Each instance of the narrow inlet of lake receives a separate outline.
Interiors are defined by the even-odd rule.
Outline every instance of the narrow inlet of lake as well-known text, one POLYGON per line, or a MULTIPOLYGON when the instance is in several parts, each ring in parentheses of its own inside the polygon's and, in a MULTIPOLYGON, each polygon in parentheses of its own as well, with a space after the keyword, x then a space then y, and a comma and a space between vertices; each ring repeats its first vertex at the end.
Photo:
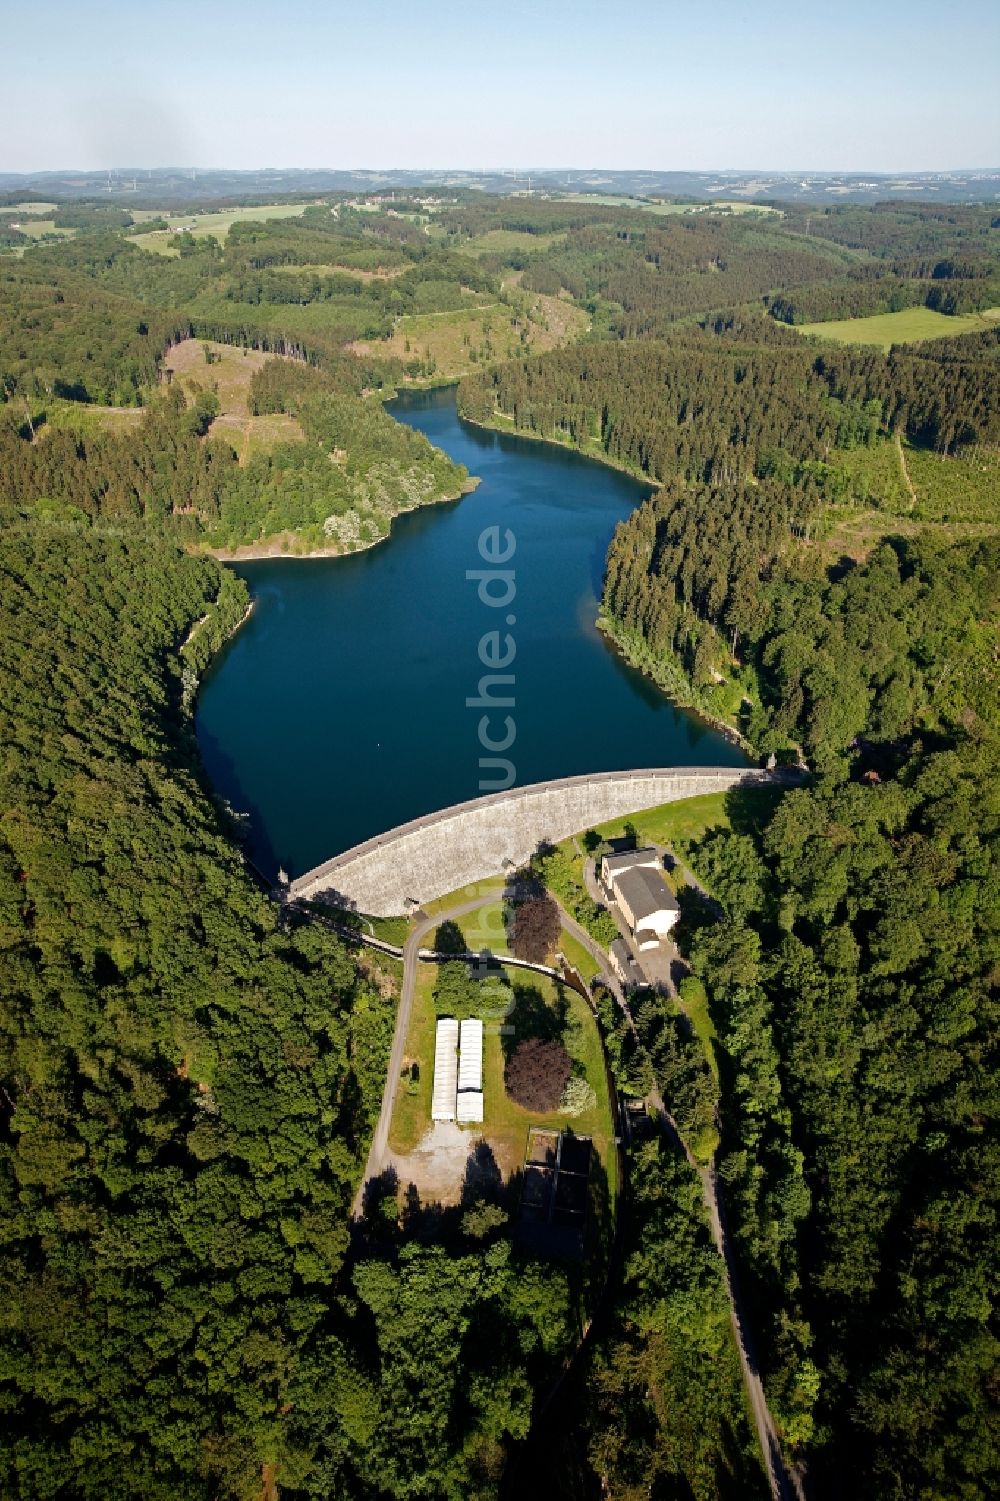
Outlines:
MULTIPOLYGON (((491 755, 514 762, 518 784, 585 772, 676 765, 741 765, 746 761, 738 747, 690 713, 676 708, 608 647, 594 626, 606 552, 614 527, 649 490, 609 468, 556 447, 484 431, 459 422, 451 390, 401 396, 388 408, 483 480, 477 491, 461 500, 397 517, 387 542, 345 558, 263 561, 238 565, 255 599, 255 612, 210 668, 199 695, 196 723, 201 754, 214 786, 247 821, 247 852, 264 873, 274 877, 280 864, 292 877, 346 848, 417 816, 478 795, 497 774, 479 764, 491 755), (509 750, 490 752, 480 742, 479 679, 492 669, 480 659, 480 643, 498 630, 514 682, 492 691, 515 702, 488 712, 487 734, 498 744, 516 732, 509 750), (512 599, 496 606, 483 603, 474 571, 489 568, 479 549, 483 532, 494 527, 513 533, 512 599)), ((502 599, 508 587, 491 583, 487 591, 502 599)))

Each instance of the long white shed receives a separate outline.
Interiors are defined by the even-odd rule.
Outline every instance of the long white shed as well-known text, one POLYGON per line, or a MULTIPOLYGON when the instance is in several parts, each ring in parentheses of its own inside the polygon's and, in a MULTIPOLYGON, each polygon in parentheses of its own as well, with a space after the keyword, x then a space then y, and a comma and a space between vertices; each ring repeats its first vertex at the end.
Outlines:
POLYGON ((463 1019, 460 1026, 458 1081, 458 1093, 468 1090, 481 1092, 483 1087, 483 1024, 482 1019, 463 1019))
POLYGON ((432 1099, 432 1121, 454 1121, 456 1117, 456 1102, 458 1075, 458 1060, 459 1022, 453 1018, 442 1018, 437 1021, 435 1048, 435 1057, 432 1099))

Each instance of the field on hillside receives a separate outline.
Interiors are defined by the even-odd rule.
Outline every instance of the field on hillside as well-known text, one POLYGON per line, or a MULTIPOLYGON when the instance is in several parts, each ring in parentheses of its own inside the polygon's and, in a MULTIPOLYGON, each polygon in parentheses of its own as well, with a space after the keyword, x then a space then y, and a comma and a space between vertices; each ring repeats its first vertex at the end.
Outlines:
POLYGON ((561 194, 561 201, 600 206, 604 205, 625 206, 659 215, 676 215, 711 212, 722 212, 738 214, 758 214, 782 217, 783 211, 769 205, 738 200, 723 200, 703 202, 674 202, 659 200, 648 200, 595 193, 561 194))
POLYGON ((910 536, 929 530, 945 541, 966 540, 995 532, 1000 524, 1000 452, 982 446, 948 457, 902 442, 883 441, 873 447, 831 453, 831 464, 849 477, 856 497, 853 503, 827 505, 812 539, 831 563, 847 556, 861 562, 885 536, 910 536))
POLYGON ((455 379, 486 364, 511 359, 528 351, 542 352, 573 341, 586 331, 588 320, 586 313, 567 300, 548 296, 513 293, 511 302, 495 303, 446 313, 409 315, 399 318, 389 340, 357 342, 351 347, 359 354, 385 353, 410 365, 418 362, 423 368, 416 378, 455 379))
POLYGON ((311 263, 307 264, 286 264, 272 266, 268 268, 271 273, 294 275, 308 274, 347 277, 357 281, 366 282, 395 279, 411 267, 408 262, 398 266, 380 267, 376 270, 359 269, 338 263, 311 263))
POLYGON ((565 241, 568 236, 563 232, 533 234, 516 230, 492 229, 455 246, 457 250, 478 256, 486 253, 507 254, 513 251, 538 252, 546 250, 565 241))
POLYGON ((211 236, 223 244, 234 222, 261 221, 300 216, 306 204, 267 204, 215 212, 207 211, 186 214, 164 213, 154 210, 135 210, 132 215, 137 224, 163 218, 169 226, 168 230, 136 234, 130 238, 142 248, 169 256, 179 253, 168 244, 171 236, 181 230, 188 229, 196 236, 211 236))
POLYGON ((78 232, 72 228, 57 227, 52 216, 46 217, 35 214, 27 214, 17 221, 20 231, 31 239, 36 240, 46 235, 62 238, 71 238, 78 232))
POLYGON ((918 307, 862 318, 796 325, 798 332, 838 342, 873 345, 888 351, 892 344, 903 344, 922 340, 956 336, 995 326, 1000 317, 1000 308, 991 308, 978 313, 947 315, 925 307, 918 307))
POLYGON ((275 356, 209 341, 186 339, 171 348, 164 360, 164 366, 173 373, 173 380, 189 394, 197 388, 214 391, 222 408, 210 427, 214 434, 228 437, 244 462, 255 449, 303 439, 303 432, 297 420, 287 414, 250 415, 248 404, 249 387, 253 376, 267 361, 275 356), (206 347, 211 357, 211 364, 205 358, 206 347))
POLYGON ((983 445, 948 457, 906 442, 881 441, 873 446, 831 452, 830 465, 849 477, 856 501, 864 507, 917 522, 948 525, 1000 522, 1000 453, 983 445))
POLYGON ((144 407, 116 407, 57 398, 38 398, 32 404, 32 415, 37 427, 43 424, 55 429, 62 429, 84 435, 100 432, 122 433, 137 427, 146 415, 144 407))

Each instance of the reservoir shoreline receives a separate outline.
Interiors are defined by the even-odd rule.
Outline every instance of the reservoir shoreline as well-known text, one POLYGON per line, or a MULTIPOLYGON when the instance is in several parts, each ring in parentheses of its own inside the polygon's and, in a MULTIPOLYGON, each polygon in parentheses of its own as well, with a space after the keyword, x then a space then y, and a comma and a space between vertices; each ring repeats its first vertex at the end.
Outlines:
POLYGON ((393 547, 319 553, 305 570, 283 566, 307 555, 254 550, 259 555, 219 559, 241 575, 253 594, 255 609, 207 667, 200 685, 194 713, 203 766, 215 790, 246 819, 248 856, 271 878, 281 866, 293 877, 383 831, 481 794, 476 714, 466 704, 482 670, 476 653, 483 620, 467 571, 479 565, 478 540, 486 527, 511 528, 517 539, 516 785, 652 766, 745 766, 751 763, 730 730, 675 702, 624 657, 596 626, 606 551, 613 530, 651 490, 649 483, 548 440, 533 441, 458 419, 453 390, 405 393, 389 409, 482 481, 463 505, 432 503, 398 513, 406 519, 390 529, 393 547))

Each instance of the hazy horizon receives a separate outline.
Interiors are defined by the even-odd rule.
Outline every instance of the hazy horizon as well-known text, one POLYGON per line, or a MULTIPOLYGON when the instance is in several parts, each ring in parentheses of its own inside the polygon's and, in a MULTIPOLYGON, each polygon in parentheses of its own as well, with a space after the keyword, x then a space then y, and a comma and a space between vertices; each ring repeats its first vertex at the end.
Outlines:
POLYGON ((288 0, 279 14, 263 0, 221 0, 207 8, 188 0, 137 8, 112 0, 96 11, 60 0, 41 1, 4 19, 8 128, 0 169, 12 173, 110 169, 130 159, 138 171, 179 162, 228 161, 232 170, 252 170, 261 160, 394 161, 394 170, 430 170, 460 154, 479 172, 490 162, 558 161, 564 170, 837 172, 978 171, 951 164, 1000 162, 1000 94, 994 77, 1000 49, 1000 9, 990 0, 965 0, 946 16, 947 54, 943 54, 940 12, 926 0, 890 0, 876 9, 848 0, 834 11, 778 0, 764 12, 727 0, 702 13, 652 0, 628 0, 612 13, 594 0, 551 0, 543 7, 513 0, 498 15, 457 0, 435 0, 418 12, 403 0, 384 0, 376 11, 335 0, 320 9, 302 0, 288 0), (718 168, 720 161, 787 161, 810 164, 776 168, 718 168))
POLYGON ((0 166, 0 174, 10 176, 107 173, 114 176, 149 172, 217 172, 254 174, 292 172, 355 173, 359 175, 441 173, 521 177, 530 174, 572 173, 581 175, 598 173, 619 174, 734 176, 859 176, 867 173, 874 177, 971 175, 1000 172, 1000 159, 980 164, 929 167, 913 163, 889 170, 864 164, 837 168, 820 168, 807 165, 789 166, 762 165, 744 166, 723 165, 694 167, 684 164, 643 168, 627 162, 616 165, 594 164, 583 166, 536 162, 521 167, 508 164, 474 165, 454 162, 426 163, 411 167, 393 163, 342 164, 331 162, 288 161, 239 166, 223 161, 181 162, 177 161, 139 165, 125 162, 111 165, 92 163, 71 165, 64 162, 49 167, 17 168, 0 166))

